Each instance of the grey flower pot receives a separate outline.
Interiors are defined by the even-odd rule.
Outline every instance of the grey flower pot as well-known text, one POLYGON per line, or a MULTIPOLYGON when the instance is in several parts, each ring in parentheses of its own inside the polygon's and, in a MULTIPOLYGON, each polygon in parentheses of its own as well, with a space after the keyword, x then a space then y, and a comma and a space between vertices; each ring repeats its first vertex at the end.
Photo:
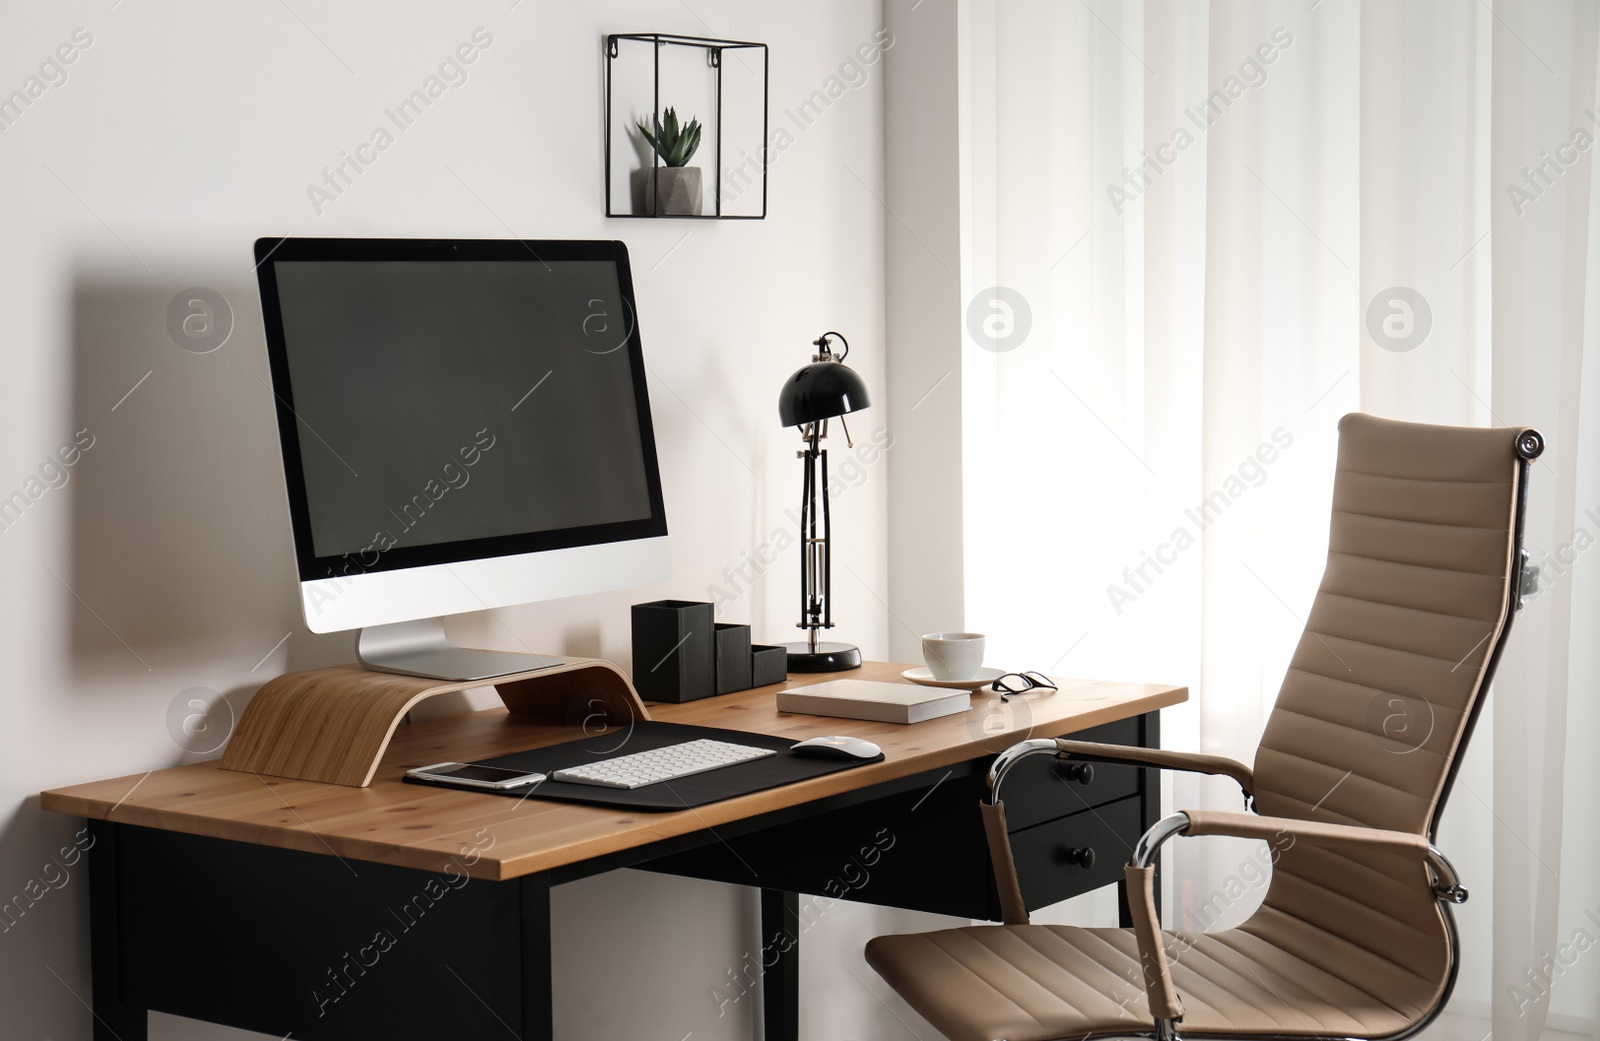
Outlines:
POLYGON ((632 172, 632 192, 635 213, 645 215, 701 215, 703 206, 702 169, 697 167, 663 167, 657 168, 646 167, 632 172), (655 179, 659 175, 660 200, 658 206, 655 196, 655 179))

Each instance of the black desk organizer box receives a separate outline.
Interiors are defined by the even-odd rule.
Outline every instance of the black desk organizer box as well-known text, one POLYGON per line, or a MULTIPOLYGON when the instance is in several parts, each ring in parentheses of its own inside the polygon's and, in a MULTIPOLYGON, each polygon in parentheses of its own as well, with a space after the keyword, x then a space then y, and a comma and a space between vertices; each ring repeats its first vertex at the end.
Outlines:
MULTIPOLYGON (((788 751, 796 739, 657 721, 637 721, 629 726, 559 744, 477 761, 473 764, 549 774, 553 771, 703 738, 774 749, 779 754, 634 789, 618 789, 548 780, 531 786, 504 791, 465 789, 515 798, 533 798, 660 813, 696 807, 880 761, 883 755, 861 760, 839 760, 804 757, 788 751)), ((406 782, 441 787, 459 787, 450 784, 407 777, 406 782)))
POLYGON ((646 701, 680 703, 782 682, 787 678, 787 652, 780 646, 752 645, 749 625, 716 623, 712 603, 677 600, 665 600, 635 605, 631 608, 634 687, 646 701))

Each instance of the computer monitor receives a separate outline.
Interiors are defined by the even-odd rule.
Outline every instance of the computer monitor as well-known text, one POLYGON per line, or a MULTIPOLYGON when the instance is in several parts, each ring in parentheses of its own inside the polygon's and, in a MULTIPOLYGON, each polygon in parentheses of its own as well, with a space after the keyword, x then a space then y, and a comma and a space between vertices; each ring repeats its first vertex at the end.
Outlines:
POLYGON ((667 528, 626 247, 614 241, 430 240, 274 238, 256 241, 255 255, 304 615, 309 630, 321 633, 359 628, 358 655, 368 668, 456 680, 488 678, 558 664, 561 659, 454 648, 444 638, 443 616, 661 581, 669 575, 667 528))

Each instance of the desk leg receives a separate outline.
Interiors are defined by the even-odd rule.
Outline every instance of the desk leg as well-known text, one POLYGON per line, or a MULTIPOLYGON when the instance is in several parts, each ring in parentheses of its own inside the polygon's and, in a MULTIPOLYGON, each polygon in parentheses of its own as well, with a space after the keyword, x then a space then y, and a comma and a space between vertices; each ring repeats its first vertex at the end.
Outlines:
POLYGON ((117 864, 117 834, 115 826, 106 821, 92 820, 87 823, 94 842, 89 850, 89 880, 92 1012, 94 1041, 148 1041, 147 1010, 124 1005, 120 1000, 121 980, 117 864))
POLYGON ((520 886, 522 910, 521 921, 523 1026, 522 1041, 554 1041, 550 895, 551 886, 549 875, 542 873, 523 877, 516 884, 520 886))
POLYGON ((799 1033, 798 991, 799 987, 798 912, 799 902, 797 893, 763 888, 761 892, 760 914, 762 977, 763 1041, 798 1041, 799 1033))

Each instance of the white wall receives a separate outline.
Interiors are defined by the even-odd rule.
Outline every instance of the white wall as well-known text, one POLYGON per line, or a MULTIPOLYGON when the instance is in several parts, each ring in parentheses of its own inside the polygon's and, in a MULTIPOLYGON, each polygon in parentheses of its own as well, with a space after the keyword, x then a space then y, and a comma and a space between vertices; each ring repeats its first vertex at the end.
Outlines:
MULTIPOLYGON (((173 765, 186 759, 169 733, 168 706, 190 687, 226 694, 235 710, 272 673, 350 660, 351 639, 307 635, 299 618, 249 243, 262 234, 622 238, 631 247, 675 556, 670 584, 501 613, 461 627, 483 643, 628 660, 627 604, 666 595, 700 597, 769 540, 798 494, 794 436, 776 427, 775 392, 824 328, 850 335, 853 363, 886 402, 881 63, 776 156, 765 223, 609 222, 601 216, 601 35, 608 30, 706 33, 771 42, 773 129, 881 27, 879 5, 855 2, 509 3, 214 4, 146 1, 0 5, 0 94, 10 93, 81 26, 93 40, 0 138, 0 493, 22 485, 75 429, 92 429, 95 446, 0 537, 1 643, 9 669, 0 742, 0 902, 19 894, 80 825, 38 810, 39 789, 173 765), (494 39, 453 87, 318 216, 305 191, 481 25, 494 39), (166 332, 166 306, 182 288, 217 289, 233 307, 237 326, 223 348, 204 356, 182 350, 166 332)), ((752 1037, 753 999, 720 1016, 709 992, 756 942, 751 898, 731 888, 625 873, 558 890, 558 1017, 564 1038, 752 1037), (684 951, 650 1007, 580 1003, 590 979, 660 978, 662 944, 684 951), (652 943, 640 942, 633 904, 649 903, 652 943)), ((86 908, 82 866, 0 937, 0 1034, 20 1038, 89 1038, 86 908)), ((877 659, 887 654, 886 474, 897 450, 857 472, 858 486, 836 501, 840 634, 877 659)), ((844 975, 861 972, 860 941, 889 917, 849 907, 807 933, 803 980, 829 997, 805 1027, 814 1038, 893 1026, 879 999, 844 975)), ((795 571, 792 550, 720 613, 771 641, 792 638, 795 571)), ((152 1037, 165 1040, 234 1037, 231 1031, 155 1016, 152 1037)), ((882 407, 852 425, 858 435, 889 422, 882 407)))

